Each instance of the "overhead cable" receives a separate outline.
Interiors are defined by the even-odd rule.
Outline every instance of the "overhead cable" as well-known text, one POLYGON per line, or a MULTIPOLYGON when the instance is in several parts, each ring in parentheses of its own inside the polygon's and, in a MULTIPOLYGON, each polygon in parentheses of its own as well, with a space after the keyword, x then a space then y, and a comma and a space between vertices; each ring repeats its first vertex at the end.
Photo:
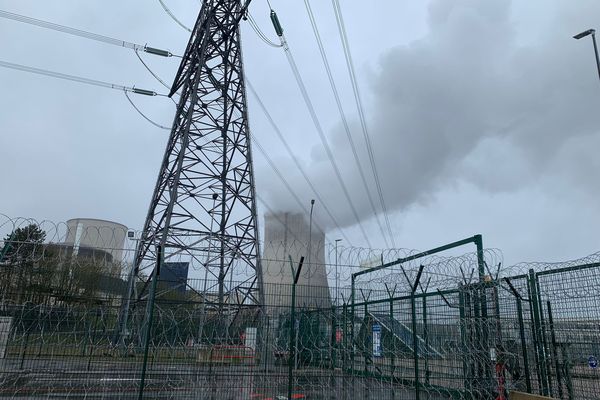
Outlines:
POLYGON ((138 50, 135 50, 136 55, 139 60, 149 73, 160 83, 168 89, 170 89, 170 86, 155 73, 154 73, 142 58, 139 53, 138 50))
POLYGON ((169 51, 137 44, 82 30, 54 23, 33 18, 18 14, 0 10, 0 17, 24 23, 73 35, 105 43, 138 51, 143 51, 150 54, 165 57, 170 57, 174 55, 169 51))
POLYGON ((279 48, 283 46, 274 42, 269 39, 265 33, 261 30, 259 26, 250 13, 247 14, 249 24, 255 32, 259 38, 265 42, 268 45, 275 48, 279 48))
POLYGON ((308 15, 319 50, 328 78, 342 122, 348 140, 352 151, 354 160, 356 164, 373 213, 387 247, 389 247, 388 242, 387 235, 381 222, 379 217, 379 213, 372 198, 371 193, 358 153, 356 146, 353 139, 345 113, 343 109, 340 97, 332 72, 329 62, 314 15, 309 0, 304 0, 305 7, 308 15))
POLYGON ((375 160, 375 158, 364 110, 351 53, 341 9, 338 0, 332 0, 335 15, 339 33, 341 38, 346 62, 351 81, 356 104, 358 110, 362 131, 374 177, 379 198, 382 208, 389 234, 391 238, 393 247, 396 247, 384 195, 375 160))
POLYGON ((128 91, 123 92, 128 101, 131 105, 138 113, 140 115, 147 121, 153 125, 161 129, 167 130, 171 130, 171 128, 166 126, 161 125, 155 122, 145 115, 136 105, 132 100, 127 92, 128 91))
POLYGON ((276 32, 280 39, 283 48, 301 94, 326 153, 329 161, 350 207, 356 223, 359 227, 364 238, 368 246, 372 248, 368 235, 367 235, 357 211, 352 201, 351 197, 342 177, 340 170, 336 162, 324 132, 322 128, 313 105, 290 48, 286 40, 274 10, 271 10, 271 18, 276 32))
POLYGON ((71 75, 61 73, 18 64, 2 61, 0 59, 0 67, 12 69, 47 76, 96 86, 144 95, 149 96, 167 96, 164 94, 160 94, 154 91, 125 86, 92 79, 71 75))
POLYGON ((162 0, 158 0, 160 4, 166 13, 180 26, 184 29, 189 32, 192 32, 192 30, 180 21, 171 11, 162 0))
POLYGON ((247 78, 246 80, 246 86, 255 97, 261 109, 265 115, 268 121, 283 144, 286 151, 300 172, 306 182, 314 194, 319 203, 323 208, 346 242, 351 245, 350 241, 343 231, 324 200, 322 198, 298 159, 291 148, 278 126, 253 86, 247 78))
MULTIPOLYGON (((169 85, 167 85, 165 81, 158 76, 148 65, 143 59, 137 50, 135 50, 136 55, 138 59, 148 72, 160 83, 168 89, 170 90, 171 89, 169 85)), ((174 97, 168 97, 176 106, 177 102, 172 98, 174 97)), ((177 95, 181 94, 178 92, 176 92, 177 95)))
MULTIPOLYGON (((308 210, 299 197, 294 191, 279 169, 274 163, 270 157, 268 153, 262 146, 254 135, 251 135, 252 140, 268 163, 273 170, 284 185, 288 191, 292 196, 296 202, 303 211, 308 214, 308 210)), ((320 227, 318 223, 314 222, 318 229, 324 232, 324 230, 320 227)))

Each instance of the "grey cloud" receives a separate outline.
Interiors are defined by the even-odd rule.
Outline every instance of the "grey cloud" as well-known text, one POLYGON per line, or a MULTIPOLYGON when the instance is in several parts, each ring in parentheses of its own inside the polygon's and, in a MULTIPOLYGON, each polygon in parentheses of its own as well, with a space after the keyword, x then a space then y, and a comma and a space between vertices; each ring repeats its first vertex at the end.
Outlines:
MULTIPOLYGON (((554 30, 544 32, 538 44, 521 44, 510 1, 436 0, 429 6, 429 32, 422 38, 408 45, 394 48, 381 57, 373 77, 370 127, 388 208, 403 211, 412 204, 426 202, 442 189, 459 181, 469 181, 489 192, 516 190, 545 176, 557 173, 558 157, 572 157, 572 163, 560 162, 561 168, 579 170, 584 158, 593 158, 592 153, 561 150, 570 141, 585 136, 598 147, 600 140, 598 133, 600 97, 594 75, 591 43, 576 43, 570 36, 583 26, 587 14, 600 15, 600 3, 587 1, 578 2, 578 6, 560 5, 554 19, 554 30)), ((328 172, 329 164, 319 156, 320 150, 314 149, 310 172, 327 197, 335 206, 336 215, 344 226, 354 225, 354 220, 337 184, 328 172)), ((365 221, 373 217, 343 132, 338 128, 331 135, 339 162, 343 164, 358 208, 365 221)), ((352 126, 356 142, 364 148, 358 124, 352 126)), ((537 34, 543 27, 530 27, 531 32, 537 34)), ((362 152, 363 165, 367 165, 367 154, 362 152)))

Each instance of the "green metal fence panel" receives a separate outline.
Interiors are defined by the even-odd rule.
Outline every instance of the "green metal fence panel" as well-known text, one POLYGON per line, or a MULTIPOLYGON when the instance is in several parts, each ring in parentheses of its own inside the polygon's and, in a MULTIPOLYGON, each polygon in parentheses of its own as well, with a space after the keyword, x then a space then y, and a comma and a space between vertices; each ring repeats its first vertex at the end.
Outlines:
POLYGON ((600 283, 600 265, 595 258, 568 264, 534 264, 504 268, 472 238, 463 243, 476 243, 478 252, 445 258, 417 254, 404 256, 405 262, 376 270, 372 276, 364 272, 332 293, 331 286, 270 284, 263 287, 264 303, 233 304, 233 298, 219 303, 204 280, 188 280, 186 289, 176 290, 157 279, 151 296, 131 299, 131 307, 127 307, 128 282, 120 276, 102 277, 114 290, 94 290, 98 274, 86 275, 84 265, 70 264, 69 257, 21 259, 11 250, 0 264, 0 398, 81 398, 164 399, 442 399, 505 400, 512 391, 551 395, 558 399, 597 399, 600 388, 598 361, 600 357, 600 305, 596 294, 600 283), (61 284, 48 285, 45 269, 53 262, 68 267, 69 274, 53 278, 61 284))

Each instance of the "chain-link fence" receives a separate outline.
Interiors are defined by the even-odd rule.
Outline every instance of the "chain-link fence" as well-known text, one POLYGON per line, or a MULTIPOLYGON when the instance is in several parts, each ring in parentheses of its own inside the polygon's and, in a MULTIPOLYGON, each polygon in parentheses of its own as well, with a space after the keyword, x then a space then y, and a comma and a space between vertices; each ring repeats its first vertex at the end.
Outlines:
POLYGON ((0 398, 69 398, 310 399, 506 399, 511 391, 536 393, 562 399, 596 399, 600 389, 596 357, 600 355, 600 319, 596 297, 600 274, 600 254, 561 264, 522 264, 503 268, 501 252, 484 248, 475 236, 456 243, 477 246, 474 252, 443 257, 436 250, 422 253, 406 250, 380 251, 323 246, 298 274, 300 256, 307 251, 303 243, 264 243, 263 259, 269 279, 263 284, 261 302, 234 300, 235 290, 245 281, 227 282, 225 293, 218 293, 208 271, 193 267, 183 275, 172 272, 160 276, 152 295, 140 296, 145 280, 130 279, 134 242, 114 251, 115 235, 108 231, 92 233, 79 231, 78 237, 92 236, 98 243, 93 246, 71 243, 67 225, 43 223, 27 220, 4 220, 4 240, 0 245, 0 398))

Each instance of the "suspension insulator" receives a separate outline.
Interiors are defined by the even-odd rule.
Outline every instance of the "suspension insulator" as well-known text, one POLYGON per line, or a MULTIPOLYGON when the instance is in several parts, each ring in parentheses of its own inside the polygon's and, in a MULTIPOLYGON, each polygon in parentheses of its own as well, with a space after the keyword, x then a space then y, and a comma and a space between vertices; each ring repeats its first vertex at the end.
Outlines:
POLYGON ((283 35, 283 29, 276 14, 274 10, 271 10, 270 17, 275 30, 277 35, 280 37, 283 35))
POLYGON ((168 51, 159 49, 147 46, 144 47, 144 52, 164 57, 171 57, 172 55, 173 54, 168 51))
POLYGON ((148 90, 133 88, 132 91, 137 94, 149 96, 156 96, 157 94, 156 92, 148 90))

